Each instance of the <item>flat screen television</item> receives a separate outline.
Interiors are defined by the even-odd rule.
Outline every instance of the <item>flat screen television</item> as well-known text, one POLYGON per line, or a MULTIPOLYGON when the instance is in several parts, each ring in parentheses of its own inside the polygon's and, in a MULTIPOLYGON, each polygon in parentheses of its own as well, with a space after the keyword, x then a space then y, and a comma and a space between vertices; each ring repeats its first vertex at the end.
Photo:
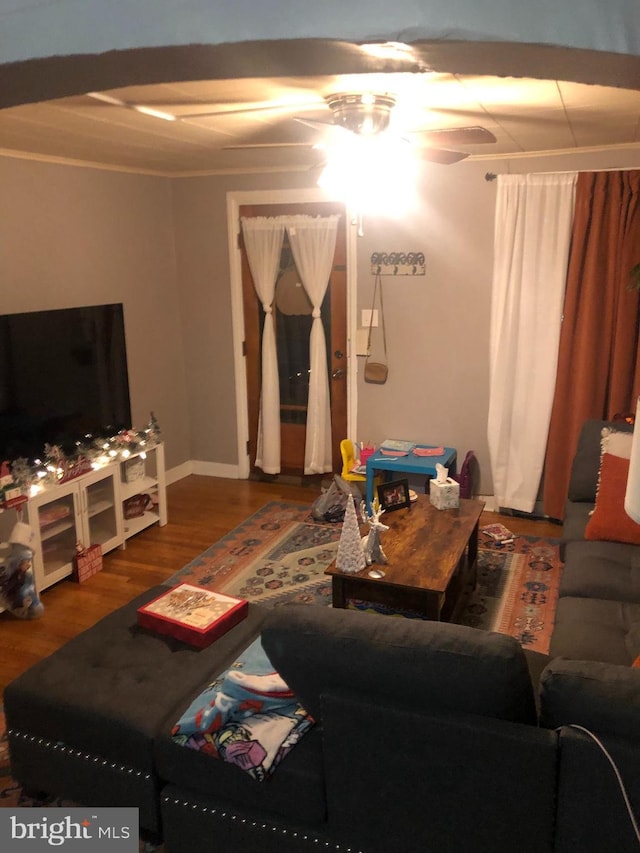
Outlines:
POLYGON ((74 456, 79 444, 90 443, 93 438, 111 436, 122 430, 132 428, 123 311, 122 303, 93 306, 0 315, 0 461, 27 457, 30 461, 43 457, 45 444, 59 445, 67 456, 74 456))

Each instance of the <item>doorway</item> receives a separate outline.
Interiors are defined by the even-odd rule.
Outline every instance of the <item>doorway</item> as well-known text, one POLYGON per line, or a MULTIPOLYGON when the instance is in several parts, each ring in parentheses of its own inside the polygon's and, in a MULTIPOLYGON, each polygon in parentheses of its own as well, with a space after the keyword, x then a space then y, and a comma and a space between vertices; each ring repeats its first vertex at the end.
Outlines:
MULTIPOLYGON (((303 477, 304 469, 308 389, 310 372, 309 343, 312 319, 312 306, 303 286, 285 232, 277 278, 274 305, 280 399, 280 418, 281 474, 303 477)), ((326 216, 338 214, 340 218, 329 282, 321 310, 321 318, 326 338, 331 420, 332 470, 339 471, 341 467, 340 442, 347 434, 348 363, 347 330, 347 220, 344 206, 333 202, 297 202, 299 203, 241 205, 238 211, 239 217, 326 216)), ((262 330, 265 316, 253 282, 243 239, 239 239, 240 252, 243 326, 244 330, 243 351, 245 362, 249 471, 259 473, 255 465, 260 411, 262 330)))

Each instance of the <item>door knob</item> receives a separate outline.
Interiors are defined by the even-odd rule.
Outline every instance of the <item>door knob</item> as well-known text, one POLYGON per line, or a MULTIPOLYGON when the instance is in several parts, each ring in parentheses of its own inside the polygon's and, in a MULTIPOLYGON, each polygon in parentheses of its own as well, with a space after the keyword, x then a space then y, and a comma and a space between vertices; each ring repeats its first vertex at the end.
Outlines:
POLYGON ((341 368, 334 369, 331 375, 333 379, 337 379, 341 378, 345 376, 345 370, 341 368))

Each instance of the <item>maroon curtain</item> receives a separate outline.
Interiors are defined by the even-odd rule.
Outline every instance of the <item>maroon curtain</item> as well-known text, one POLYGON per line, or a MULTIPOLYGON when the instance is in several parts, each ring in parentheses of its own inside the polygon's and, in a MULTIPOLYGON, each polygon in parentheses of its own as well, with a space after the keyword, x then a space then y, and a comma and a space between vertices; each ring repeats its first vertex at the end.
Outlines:
POLYGON ((582 423, 589 418, 611 418, 617 413, 635 411, 635 402, 640 390, 639 330, 640 323, 639 296, 637 291, 629 289, 631 269, 640 262, 640 171, 580 173, 577 181, 575 214, 560 342, 556 384, 545 461, 544 512, 552 518, 563 519, 572 461, 582 423))

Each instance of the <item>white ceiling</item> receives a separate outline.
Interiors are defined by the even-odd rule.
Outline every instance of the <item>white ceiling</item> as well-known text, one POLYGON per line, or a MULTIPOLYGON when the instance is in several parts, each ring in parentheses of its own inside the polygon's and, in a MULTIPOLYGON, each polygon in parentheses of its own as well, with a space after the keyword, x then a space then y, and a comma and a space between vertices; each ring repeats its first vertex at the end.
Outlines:
POLYGON ((154 174, 177 175, 267 171, 306 170, 320 163, 324 155, 313 147, 322 134, 293 117, 331 121, 332 114, 324 99, 331 94, 350 92, 390 93, 396 97, 393 124, 420 148, 429 141, 419 131, 479 125, 493 132, 497 141, 491 144, 455 147, 475 159, 520 157, 544 153, 627 148, 640 152, 640 91, 562 81, 466 75, 425 71, 349 75, 229 79, 140 86, 111 90, 107 94, 126 105, 112 104, 84 95, 0 109, 0 154, 55 159, 154 174), (178 118, 170 122, 135 111, 133 105, 152 107, 178 118))

